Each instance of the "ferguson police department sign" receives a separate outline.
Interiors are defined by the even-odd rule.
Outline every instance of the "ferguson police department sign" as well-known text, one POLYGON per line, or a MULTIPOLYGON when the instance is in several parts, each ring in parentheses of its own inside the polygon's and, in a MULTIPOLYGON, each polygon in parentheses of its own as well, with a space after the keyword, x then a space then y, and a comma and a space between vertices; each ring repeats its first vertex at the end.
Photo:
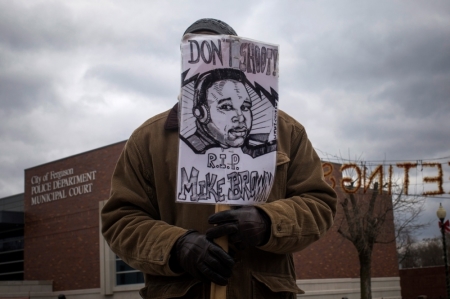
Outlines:
POLYGON ((70 197, 72 197, 84 194, 91 193, 93 189, 93 182, 96 178, 96 170, 91 171, 79 174, 75 174, 73 168, 70 168, 65 170, 54 172, 56 171, 51 171, 41 176, 34 175, 31 179, 31 205, 36 205, 70 197))

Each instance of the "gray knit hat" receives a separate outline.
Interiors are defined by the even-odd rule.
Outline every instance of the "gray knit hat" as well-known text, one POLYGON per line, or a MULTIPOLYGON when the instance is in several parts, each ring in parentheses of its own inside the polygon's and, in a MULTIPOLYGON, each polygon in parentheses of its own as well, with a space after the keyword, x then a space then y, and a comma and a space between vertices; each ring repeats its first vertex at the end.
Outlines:
POLYGON ((191 25, 187 28, 183 35, 187 34, 188 33, 193 33, 198 31, 202 31, 202 30, 214 32, 214 33, 219 34, 233 35, 237 36, 237 34, 232 27, 225 23, 225 22, 215 19, 209 18, 206 18, 198 20, 191 25))

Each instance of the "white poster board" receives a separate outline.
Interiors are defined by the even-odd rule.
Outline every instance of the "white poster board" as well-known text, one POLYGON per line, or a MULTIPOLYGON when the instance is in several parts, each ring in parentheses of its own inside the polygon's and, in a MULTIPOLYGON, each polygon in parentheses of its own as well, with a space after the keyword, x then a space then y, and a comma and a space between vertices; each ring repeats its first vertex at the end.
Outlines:
POLYGON ((186 34, 181 44, 182 62, 182 83, 179 107, 180 122, 177 185, 176 202, 239 205, 251 205, 266 202, 274 181, 276 163, 277 135, 278 76, 278 46, 235 36, 221 35, 208 35, 186 34))

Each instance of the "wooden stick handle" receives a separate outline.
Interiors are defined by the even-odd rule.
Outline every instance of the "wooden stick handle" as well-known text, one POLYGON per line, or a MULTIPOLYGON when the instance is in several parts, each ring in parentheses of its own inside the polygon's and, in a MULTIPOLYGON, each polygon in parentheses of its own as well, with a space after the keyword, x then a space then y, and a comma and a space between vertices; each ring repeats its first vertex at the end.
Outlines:
MULTIPOLYGON (((215 285, 217 284, 211 282, 211 286, 210 299, 226 299, 226 286, 215 285)), ((228 252, 228 236, 224 236, 214 240, 216 244, 220 246, 221 248, 227 252, 228 252)), ((228 210, 230 209, 230 206, 226 205, 216 205, 215 208, 215 213, 228 210)))

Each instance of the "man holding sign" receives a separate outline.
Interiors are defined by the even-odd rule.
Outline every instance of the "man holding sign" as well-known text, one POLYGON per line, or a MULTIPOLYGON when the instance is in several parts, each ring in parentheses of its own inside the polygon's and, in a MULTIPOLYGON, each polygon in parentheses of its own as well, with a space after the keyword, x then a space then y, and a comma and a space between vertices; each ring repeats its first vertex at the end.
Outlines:
POLYGON ((226 298, 295 298, 295 294, 303 292, 296 285, 292 253, 301 250, 321 237, 331 227, 336 209, 336 195, 324 180, 320 160, 308 139, 304 128, 292 118, 278 109, 278 46, 238 37, 234 30, 223 22, 212 19, 202 19, 191 25, 184 34, 182 44, 182 89, 179 103, 170 110, 151 118, 133 132, 119 159, 112 180, 111 196, 102 212, 102 232, 113 251, 132 267, 145 273, 145 288, 140 291, 142 298, 209 298, 211 283, 227 285, 226 298), (227 236, 230 247, 226 252, 213 239, 227 236), (214 205, 232 206, 231 210, 215 213, 214 205))

